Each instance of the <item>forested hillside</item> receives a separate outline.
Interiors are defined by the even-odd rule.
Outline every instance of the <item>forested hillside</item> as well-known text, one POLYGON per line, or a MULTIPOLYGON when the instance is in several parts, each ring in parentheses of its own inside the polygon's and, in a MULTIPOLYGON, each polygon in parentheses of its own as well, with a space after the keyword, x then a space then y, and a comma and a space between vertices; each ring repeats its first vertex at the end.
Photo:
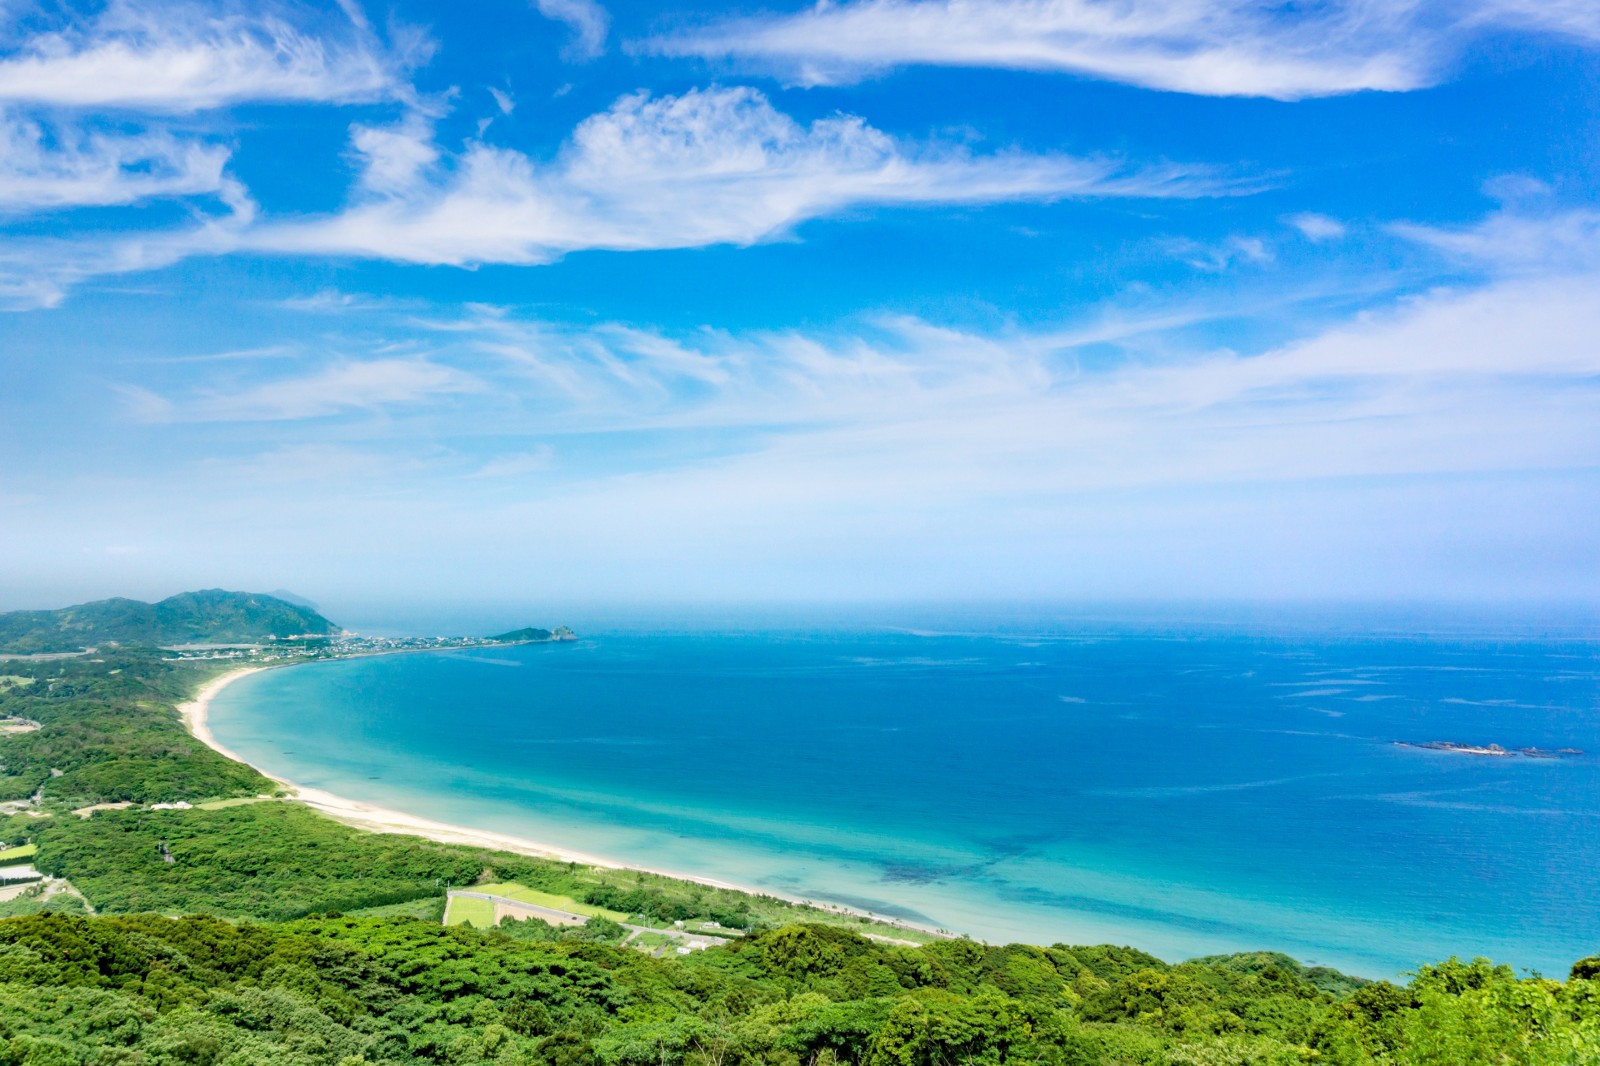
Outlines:
POLYGON ((338 627, 312 609, 267 595, 215 590, 182 593, 152 604, 121 597, 54 610, 19 611, 0 614, 0 653, 68 652, 109 643, 159 646, 197 642, 246 643, 293 636, 337 634, 338 627))
POLYGON ((254 794, 273 786, 252 768, 230 761, 195 740, 182 726, 174 709, 203 675, 194 668, 168 663, 146 649, 125 648, 100 654, 97 661, 70 659, 51 662, 0 661, 0 714, 25 725, 0 740, 0 801, 27 798, 48 784, 48 799, 58 806, 71 807, 110 802, 170 802, 254 794))
POLYGON ((274 795, 273 783, 203 747, 181 728, 173 706, 202 679, 201 669, 134 648, 78 659, 2 664, 0 711, 17 731, 0 737, 8 794, 0 830, 6 846, 35 845, 40 881, 1 903, 0 1066, 219 1066, 405 1064, 610 1064, 943 1066, 947 1064, 1435 1066, 1600 1063, 1600 959, 1581 962, 1567 981, 1517 976, 1508 966, 1450 961, 1424 969, 1405 985, 1366 982, 1267 953, 1204 958, 1175 966, 1128 947, 994 946, 929 936, 841 914, 660 877, 357 831, 274 795), (486 931, 440 924, 447 887, 506 880, 625 913, 658 929, 682 919, 719 921, 731 942, 702 952, 640 951, 613 921, 562 929, 529 919, 486 931))
POLYGON ((801 925, 757 933, 722 949, 667 960, 580 939, 528 941, 414 919, 313 918, 279 925, 233 924, 209 918, 39 916, 0 921, 0 1061, 21 1064, 133 1063, 235 1066, 355 1066, 360 1063, 597 1064, 867 1063, 876 1066, 973 1063, 1180 1064, 1555 1064, 1596 1062, 1596 981, 1517 981, 1506 968, 1452 963, 1426 969, 1405 988, 1373 983, 1338 997, 1316 987, 1278 959, 1245 957, 1170 967, 1132 950, 1108 948, 989 947, 951 940, 920 948, 887 947, 830 927, 801 925))

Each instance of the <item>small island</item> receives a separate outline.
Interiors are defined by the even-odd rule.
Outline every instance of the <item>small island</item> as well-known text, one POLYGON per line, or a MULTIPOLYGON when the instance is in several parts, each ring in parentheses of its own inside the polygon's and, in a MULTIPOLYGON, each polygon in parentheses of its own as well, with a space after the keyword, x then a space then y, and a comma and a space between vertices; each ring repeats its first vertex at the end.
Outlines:
POLYGON ((552 630, 530 627, 526 627, 497 635, 488 639, 493 642, 505 644, 566 642, 575 641, 577 637, 573 630, 565 626, 559 626, 552 630))
POLYGON ((1477 745, 1446 741, 1415 742, 1411 741, 1394 741, 1396 746, 1484 757, 1520 757, 1547 759, 1555 759, 1581 756, 1585 754, 1582 750, 1573 748, 1547 749, 1532 747, 1509 749, 1497 744, 1477 745))

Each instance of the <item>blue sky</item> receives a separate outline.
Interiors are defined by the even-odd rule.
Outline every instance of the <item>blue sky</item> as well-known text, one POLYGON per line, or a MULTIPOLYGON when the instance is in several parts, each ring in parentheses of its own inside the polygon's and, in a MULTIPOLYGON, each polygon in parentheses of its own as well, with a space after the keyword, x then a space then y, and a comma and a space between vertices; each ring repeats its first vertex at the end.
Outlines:
POLYGON ((490 0, 473 4, 0 3, 0 608, 207 586, 295 589, 324 603, 972 599, 1360 599, 1590 602, 1600 586, 1600 8, 1590 0, 1352 0, 1293 5, 1191 0, 842 0, 815 7, 490 0))

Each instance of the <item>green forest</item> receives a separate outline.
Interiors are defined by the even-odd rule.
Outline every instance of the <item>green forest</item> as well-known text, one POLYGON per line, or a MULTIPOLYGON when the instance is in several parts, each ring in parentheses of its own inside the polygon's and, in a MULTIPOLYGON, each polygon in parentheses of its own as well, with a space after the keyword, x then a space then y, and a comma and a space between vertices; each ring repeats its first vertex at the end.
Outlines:
POLYGON ((334 635, 339 628, 314 610, 268 595, 212 589, 178 594, 153 604, 125 598, 115 598, 54 610, 17 611, 0 614, 0 653, 69 652, 101 644, 175 645, 193 642, 254 642, 300 635, 334 635))
POLYGON ((827 910, 630 871, 596 868, 355 830, 280 796, 273 782, 201 745, 184 730, 174 707, 209 676, 201 666, 164 661, 158 652, 127 646, 80 658, 0 662, 0 714, 15 731, 0 737, 0 839, 8 847, 32 843, 41 880, 0 905, 0 1065, 513 1064, 865 1064, 895 1066, 1014 1063, 1244 1066, 1600 1063, 1600 959, 1580 960, 1564 978, 1527 976, 1485 960, 1443 960, 1400 983, 1364 981, 1265 952, 1168 963, 1127 946, 999 946, 934 936, 827 910), (487 930, 440 924, 447 889, 502 880, 625 913, 642 922, 719 921, 730 943, 685 955, 635 950, 614 921, 561 930, 530 919, 487 930))

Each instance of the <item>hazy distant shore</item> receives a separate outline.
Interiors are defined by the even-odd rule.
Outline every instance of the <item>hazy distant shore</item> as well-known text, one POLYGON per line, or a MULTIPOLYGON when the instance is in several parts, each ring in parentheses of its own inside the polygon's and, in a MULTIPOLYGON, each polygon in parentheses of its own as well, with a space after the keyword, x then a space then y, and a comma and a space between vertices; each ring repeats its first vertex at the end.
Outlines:
POLYGON ((293 799, 338 821, 367 831, 417 836, 442 843, 470 846, 598 867, 636 870, 714 887, 779 898, 837 913, 852 914, 882 923, 936 935, 947 935, 933 928, 837 904, 807 901, 780 893, 676 871, 637 866, 514 835, 446 823, 340 796, 324 790, 302 786, 252 763, 219 742, 209 726, 210 705, 226 687, 241 678, 266 670, 301 664, 242 667, 215 677, 199 688, 191 700, 177 706, 184 725, 196 739, 231 760, 248 765, 287 790, 293 799))

